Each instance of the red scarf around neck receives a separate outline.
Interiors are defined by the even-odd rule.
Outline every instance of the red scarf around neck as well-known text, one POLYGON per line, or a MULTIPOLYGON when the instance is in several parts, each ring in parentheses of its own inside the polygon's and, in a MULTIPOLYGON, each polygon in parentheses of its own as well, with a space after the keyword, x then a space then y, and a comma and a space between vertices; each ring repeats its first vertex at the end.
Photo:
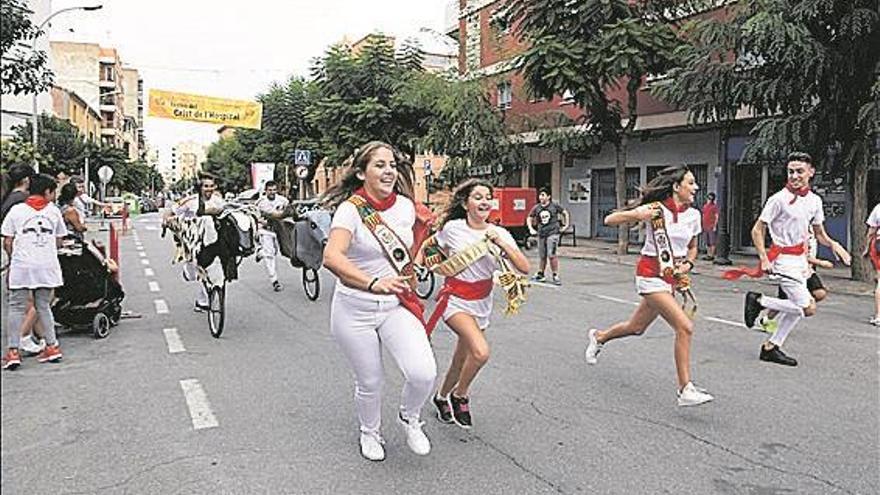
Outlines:
POLYGON ((364 198, 371 207, 378 211, 385 211, 392 207, 396 201, 397 193, 393 192, 386 198, 383 200, 379 200, 374 198, 367 193, 364 187, 359 187, 354 193, 364 198))
POLYGON ((670 196, 669 198, 665 199, 662 203, 666 208, 672 212, 673 218, 673 223, 677 223, 678 219, 678 213, 681 213, 685 211, 689 208, 689 205, 685 204, 678 206, 675 203, 674 199, 670 196))
POLYGON ((27 205, 38 211, 46 207, 50 203, 44 196, 40 195, 31 195, 24 201, 27 205))
POLYGON ((785 187, 790 192, 795 196, 792 199, 788 204, 794 204, 798 197, 805 197, 810 191, 809 185, 799 189, 795 188, 788 182, 785 187))

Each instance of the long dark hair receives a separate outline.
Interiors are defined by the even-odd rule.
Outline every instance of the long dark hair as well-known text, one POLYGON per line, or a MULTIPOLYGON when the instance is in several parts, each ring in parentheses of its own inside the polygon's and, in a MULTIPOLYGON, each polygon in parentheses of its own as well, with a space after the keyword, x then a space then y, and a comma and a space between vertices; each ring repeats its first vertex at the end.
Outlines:
POLYGON ((74 200, 77 195, 77 188, 76 184, 72 182, 69 182, 62 187, 59 195, 57 200, 60 205, 68 205, 74 200))
POLYGON ((346 200, 359 188, 363 186, 364 181, 357 176, 358 172, 365 173, 368 164, 374 152, 382 147, 392 152, 395 160, 398 176, 394 191, 412 200, 413 196, 414 171, 411 162, 401 153, 391 145, 381 141, 372 141, 360 146, 343 164, 344 170, 342 179, 324 193, 321 202, 327 208, 334 208, 346 200))
POLYGON ((440 229, 448 222, 455 219, 467 219, 467 202, 470 195, 474 188, 481 186, 488 188, 491 194, 494 194, 494 189, 491 183, 485 179, 472 178, 461 183, 454 189, 452 197, 440 215, 440 229))
POLYGON ((639 198, 629 201, 622 210, 630 210, 642 205, 665 200, 673 195, 673 185, 681 183, 690 170, 686 165, 679 165, 677 166, 671 166, 663 169, 643 187, 639 188, 640 194, 639 198))

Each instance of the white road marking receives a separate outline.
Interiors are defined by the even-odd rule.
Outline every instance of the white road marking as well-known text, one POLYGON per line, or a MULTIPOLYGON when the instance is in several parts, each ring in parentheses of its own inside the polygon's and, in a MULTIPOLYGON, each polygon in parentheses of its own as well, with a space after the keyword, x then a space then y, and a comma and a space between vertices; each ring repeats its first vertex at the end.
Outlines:
POLYGON ((169 314, 169 309, 167 304, 164 299, 158 299, 154 300, 154 304, 155 308, 157 314, 169 314))
POLYGON ((155 275, 153 269, 149 268, 145 268, 144 271, 144 275, 148 277, 151 277, 155 275))
POLYGON ((140 252, 139 251, 138 256, 142 258, 146 258, 146 256, 147 256, 145 252, 140 252))
POLYGON ((148 284, 149 286, 149 290, 152 292, 159 292, 160 288, 158 282, 154 281, 150 281, 148 284))
POLYGON ((140 252, 140 251, 144 251, 144 249, 142 245, 137 245, 136 248, 136 250, 140 252))
POLYGON ((194 430, 217 427, 219 424, 211 409, 206 393, 200 384, 197 379, 187 379, 179 381, 184 394, 192 421, 194 430))
POLYGON ((706 320, 719 323, 742 328, 748 328, 744 323, 727 320, 719 318, 712 317, 704 317, 706 320))
POLYGON ((157 231, 158 229, 158 227, 151 225, 147 225, 146 227, 145 225, 145 230, 152 231, 157 231))
POLYGON ((141 263, 144 265, 149 265, 150 263, 148 259, 141 259, 141 263))
POLYGON ((639 306, 637 305, 640 303, 631 301, 610 296, 607 296, 599 294, 593 294, 595 297, 606 300, 626 304, 639 306))
POLYGON ((165 328, 163 330, 168 348, 169 353, 178 353, 185 352, 185 348, 180 337, 178 332, 176 328, 165 328))

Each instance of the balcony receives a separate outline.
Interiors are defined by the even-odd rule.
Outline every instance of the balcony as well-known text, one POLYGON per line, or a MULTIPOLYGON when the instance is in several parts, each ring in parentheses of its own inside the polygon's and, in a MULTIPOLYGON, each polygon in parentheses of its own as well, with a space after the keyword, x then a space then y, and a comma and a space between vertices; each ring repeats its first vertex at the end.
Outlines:
POLYGON ((101 130, 101 135, 105 137, 116 137, 118 134, 118 130, 112 127, 103 127, 101 130))
POLYGON ((105 112, 115 113, 117 110, 117 106, 114 104, 106 104, 102 102, 100 105, 100 111, 105 112))
POLYGON ((452 0, 447 3, 444 15, 444 19, 443 30, 444 34, 458 38, 457 33, 459 29, 459 18, 460 14, 459 7, 459 0, 452 0))
POLYGON ((116 87, 116 82, 111 80, 101 80, 97 83, 100 88, 106 88, 115 89, 116 87))

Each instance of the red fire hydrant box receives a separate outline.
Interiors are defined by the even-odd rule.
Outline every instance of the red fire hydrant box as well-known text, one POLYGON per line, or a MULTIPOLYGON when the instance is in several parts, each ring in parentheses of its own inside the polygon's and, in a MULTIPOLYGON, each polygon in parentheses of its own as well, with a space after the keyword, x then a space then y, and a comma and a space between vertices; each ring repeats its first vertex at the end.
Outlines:
POLYGON ((494 189, 493 206, 489 217, 489 221, 498 225, 506 227, 524 227, 529 213, 537 201, 537 193, 535 189, 531 188, 503 187, 494 189))

